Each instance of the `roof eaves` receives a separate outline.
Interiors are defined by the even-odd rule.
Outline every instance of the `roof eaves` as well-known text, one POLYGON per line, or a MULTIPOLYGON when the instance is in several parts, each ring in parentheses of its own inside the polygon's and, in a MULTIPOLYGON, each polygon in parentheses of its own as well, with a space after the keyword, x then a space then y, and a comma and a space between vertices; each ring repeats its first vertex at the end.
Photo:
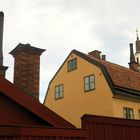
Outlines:
POLYGON ((115 86, 115 91, 116 91, 114 95, 114 98, 119 98, 132 101, 139 102, 140 102, 140 91, 138 91, 131 89, 126 88, 117 86, 115 86))

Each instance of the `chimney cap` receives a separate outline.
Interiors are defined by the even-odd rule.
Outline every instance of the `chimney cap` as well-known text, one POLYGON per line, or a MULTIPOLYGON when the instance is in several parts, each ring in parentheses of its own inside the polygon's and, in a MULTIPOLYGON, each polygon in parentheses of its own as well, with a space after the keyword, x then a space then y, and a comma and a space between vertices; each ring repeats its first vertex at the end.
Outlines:
POLYGON ((41 55, 45 50, 46 49, 42 49, 34 47, 29 44, 25 44, 19 43, 9 54, 13 55, 14 56, 15 56, 21 52, 22 51, 36 54, 41 55))
POLYGON ((101 55, 101 51, 97 50, 95 50, 88 53, 88 54, 95 57, 100 59, 101 58, 100 53, 101 55))
POLYGON ((4 14, 1 10, 0 12, 0 16, 4 17, 4 14))

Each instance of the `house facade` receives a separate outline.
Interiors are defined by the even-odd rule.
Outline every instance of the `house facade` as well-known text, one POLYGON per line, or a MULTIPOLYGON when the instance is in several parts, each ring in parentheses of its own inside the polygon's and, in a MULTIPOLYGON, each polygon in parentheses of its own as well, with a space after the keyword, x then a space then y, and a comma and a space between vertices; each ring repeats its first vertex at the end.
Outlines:
POLYGON ((44 105, 45 105, 61 116, 62 116, 77 127, 81 127, 80 118, 85 114, 90 114, 97 115, 114 117, 132 119, 140 119, 140 74, 137 70, 138 63, 133 61, 134 54, 132 48, 131 52, 130 63, 129 62, 130 69, 110 62, 106 61, 104 55, 101 59, 100 53, 102 52, 96 50, 89 53, 85 54, 76 50, 73 50, 66 59, 49 84, 45 100, 44 101, 44 105))

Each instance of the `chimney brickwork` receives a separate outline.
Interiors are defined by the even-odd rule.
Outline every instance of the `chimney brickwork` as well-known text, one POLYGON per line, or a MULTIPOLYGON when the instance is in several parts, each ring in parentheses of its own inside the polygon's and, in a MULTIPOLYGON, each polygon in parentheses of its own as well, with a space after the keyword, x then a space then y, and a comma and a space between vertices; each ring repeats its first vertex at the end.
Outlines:
POLYGON ((15 49, 10 52, 10 54, 12 54, 15 59, 14 62, 14 84, 20 88, 25 92, 38 99, 39 99, 39 88, 40 70, 40 55, 46 50, 33 47, 28 44, 25 45, 20 43, 15 49))
POLYGON ((88 54, 97 58, 101 59, 101 55, 100 57, 101 52, 97 50, 95 50, 88 53, 88 54))

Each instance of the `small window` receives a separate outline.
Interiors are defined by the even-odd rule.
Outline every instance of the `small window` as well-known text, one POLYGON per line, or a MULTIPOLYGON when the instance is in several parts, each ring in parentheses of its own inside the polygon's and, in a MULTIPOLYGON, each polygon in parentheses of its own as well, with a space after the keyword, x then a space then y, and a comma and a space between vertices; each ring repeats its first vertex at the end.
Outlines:
POLYGON ((64 89, 63 84, 56 86, 55 89, 55 99, 58 99, 63 98, 64 89))
POLYGON ((129 108, 123 108, 123 117, 127 119, 134 119, 134 116, 133 109, 129 108))
POLYGON ((68 62, 68 71, 71 71, 77 69, 77 59, 76 58, 69 61, 68 62))
POLYGON ((96 89, 95 88, 95 75, 92 75, 84 77, 84 85, 85 91, 88 91, 96 89))
POLYGON ((140 108, 138 111, 138 118, 140 121, 140 108))

